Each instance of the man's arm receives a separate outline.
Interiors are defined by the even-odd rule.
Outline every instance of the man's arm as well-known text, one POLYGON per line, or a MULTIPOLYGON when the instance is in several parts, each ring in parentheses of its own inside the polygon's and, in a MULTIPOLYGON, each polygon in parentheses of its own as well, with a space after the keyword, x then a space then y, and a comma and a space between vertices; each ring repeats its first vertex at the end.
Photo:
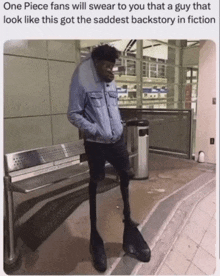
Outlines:
POLYGON ((75 126, 84 132, 90 134, 95 135, 96 131, 96 125, 90 122, 86 119, 84 118, 83 113, 84 113, 85 101, 86 94, 82 86, 79 81, 78 74, 74 74, 71 82, 70 89, 69 100, 69 104, 67 116, 69 121, 75 126))

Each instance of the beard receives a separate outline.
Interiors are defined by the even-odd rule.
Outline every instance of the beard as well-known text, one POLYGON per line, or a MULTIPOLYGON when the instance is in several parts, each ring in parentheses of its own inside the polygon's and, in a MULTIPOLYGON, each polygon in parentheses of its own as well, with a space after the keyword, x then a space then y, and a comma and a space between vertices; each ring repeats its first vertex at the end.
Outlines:
POLYGON ((103 75, 103 79, 104 81, 109 83, 110 82, 114 80, 114 74, 110 73, 105 74, 107 75, 103 75))

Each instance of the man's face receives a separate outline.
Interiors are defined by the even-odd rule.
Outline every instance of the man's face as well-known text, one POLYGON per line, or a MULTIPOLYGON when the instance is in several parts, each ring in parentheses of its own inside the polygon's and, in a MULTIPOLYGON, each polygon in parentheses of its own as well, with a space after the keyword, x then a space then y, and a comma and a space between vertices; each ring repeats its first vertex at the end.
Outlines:
POLYGON ((97 73, 101 80, 106 82, 110 82, 114 79, 113 68, 115 64, 116 63, 104 60, 97 60, 99 61, 95 61, 95 65, 97 73))

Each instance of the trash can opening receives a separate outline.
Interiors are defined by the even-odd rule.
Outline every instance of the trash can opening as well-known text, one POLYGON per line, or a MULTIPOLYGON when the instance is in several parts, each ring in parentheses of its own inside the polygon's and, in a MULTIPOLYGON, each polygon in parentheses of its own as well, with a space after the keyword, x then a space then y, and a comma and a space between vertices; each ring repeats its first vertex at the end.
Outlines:
POLYGON ((126 122, 127 126, 149 126, 149 121, 147 120, 130 120, 126 122))
POLYGON ((149 129, 148 128, 146 129, 140 129, 139 132, 139 136, 142 136, 149 135, 149 129))

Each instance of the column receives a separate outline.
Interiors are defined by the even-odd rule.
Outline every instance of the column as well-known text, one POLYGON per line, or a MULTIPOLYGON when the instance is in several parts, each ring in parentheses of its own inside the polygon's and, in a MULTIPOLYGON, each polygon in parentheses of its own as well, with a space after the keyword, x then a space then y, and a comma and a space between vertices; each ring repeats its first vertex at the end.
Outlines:
POLYGON ((137 103, 137 108, 141 108, 142 107, 142 103, 143 87, 143 40, 137 40, 136 45, 137 43, 136 59, 137 57, 136 64, 136 77, 137 81, 136 88, 137 86, 136 91, 137 103))
POLYGON ((167 108, 170 109, 182 109, 184 108, 184 104, 185 94, 183 87, 185 77, 183 73, 182 67, 183 61, 183 47, 187 46, 187 41, 185 40, 169 40, 168 43, 168 57, 167 78, 167 84, 169 92, 168 91, 167 100, 167 108))

